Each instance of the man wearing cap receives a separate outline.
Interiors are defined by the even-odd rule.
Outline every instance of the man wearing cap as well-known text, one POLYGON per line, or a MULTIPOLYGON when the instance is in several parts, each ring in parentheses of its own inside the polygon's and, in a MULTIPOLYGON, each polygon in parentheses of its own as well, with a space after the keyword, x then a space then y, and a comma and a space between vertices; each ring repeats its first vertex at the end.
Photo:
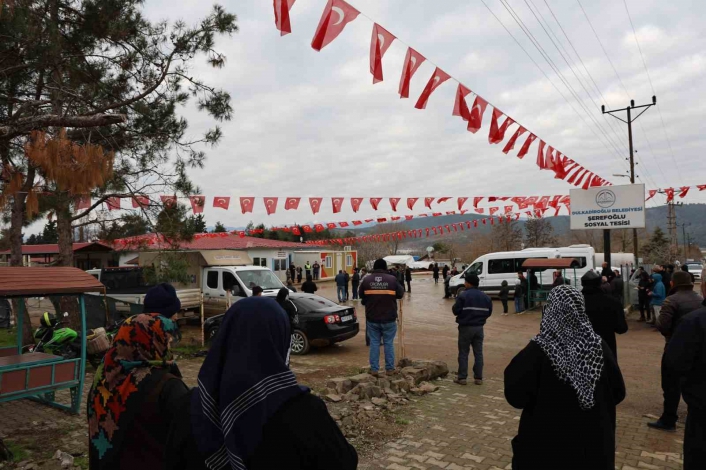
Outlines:
POLYGON ((482 385, 483 373, 483 352, 484 326, 488 317, 492 314, 492 301, 487 295, 478 289, 479 279, 475 273, 471 273, 465 276, 465 289, 457 298, 452 310, 458 324, 459 335, 458 340, 458 377, 453 382, 462 385, 467 385, 469 352, 472 345, 474 357, 474 364, 473 371, 475 385, 482 385))
POLYGON ((617 361, 617 349, 616 334, 624 334, 628 329, 622 305, 618 299, 606 293, 600 288, 604 278, 590 269, 581 279, 581 283, 583 287, 582 291, 585 301, 586 313, 595 332, 604 340, 611 350, 617 361))
POLYGON ((143 304, 143 313, 156 313, 168 318, 170 318, 181 310, 181 303, 178 297, 175 289, 171 284, 165 283, 161 283, 148 290, 145 296, 143 304))
MULTIPOLYGON (((681 271, 677 271, 672 275, 670 295, 665 299, 655 324, 666 340, 665 352, 673 335, 684 316, 700 308, 704 299, 694 290, 694 286, 688 273, 681 271)), ((662 430, 675 431, 678 418, 677 412, 681 396, 680 378, 671 374, 665 366, 665 357, 663 353, 661 369, 661 385, 663 390, 664 404, 662 416, 655 422, 648 423, 649 427, 662 430)))
POLYGON ((366 317, 366 341, 370 340, 369 360, 371 374, 377 375, 379 370, 380 343, 384 343, 385 368, 388 374, 394 373, 395 368, 394 341, 397 330, 396 322, 398 317, 397 308, 397 299, 403 298, 404 290, 399 284, 395 276, 387 272, 387 263, 383 258, 375 261, 373 271, 362 279, 359 289, 359 295, 361 302, 365 307, 366 317))

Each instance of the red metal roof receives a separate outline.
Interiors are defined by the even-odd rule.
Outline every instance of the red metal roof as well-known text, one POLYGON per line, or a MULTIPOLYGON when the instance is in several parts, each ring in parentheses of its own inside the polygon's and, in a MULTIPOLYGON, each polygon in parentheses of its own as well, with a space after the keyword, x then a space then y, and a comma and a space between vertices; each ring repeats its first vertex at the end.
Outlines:
MULTIPOLYGON (((180 249, 185 250, 221 250, 225 249, 242 250, 261 248, 269 249, 288 248, 309 249, 314 247, 302 243, 268 239, 253 237, 240 237, 239 235, 227 233, 216 233, 212 234, 198 234, 195 239, 190 242, 184 242, 180 243, 180 249)), ((159 240, 154 234, 142 236, 116 240, 114 245, 117 250, 133 251, 136 249, 144 249, 157 248, 161 245, 159 240)))
MULTIPOLYGON (((22 255, 34 255, 57 254, 59 253, 59 249, 58 244, 41 244, 37 245, 22 245, 22 255)), ((73 251, 77 252, 89 247, 99 247, 103 249, 100 251, 110 251, 112 247, 101 242, 87 242, 85 243, 73 243, 73 251)), ((0 251, 0 254, 10 254, 11 250, 6 250, 4 251, 0 251)))
POLYGON ((57 294, 77 294, 89 292, 104 292, 105 288, 100 282, 91 275, 79 269, 70 267, 1 267, 0 272, 0 296, 35 296, 57 294))

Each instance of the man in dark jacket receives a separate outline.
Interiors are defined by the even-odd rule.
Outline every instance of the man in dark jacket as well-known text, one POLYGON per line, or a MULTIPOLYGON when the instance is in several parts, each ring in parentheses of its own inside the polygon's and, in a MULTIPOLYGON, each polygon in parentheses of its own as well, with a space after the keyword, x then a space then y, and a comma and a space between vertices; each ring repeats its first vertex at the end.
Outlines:
POLYGON ((433 274, 433 278, 435 282, 435 284, 438 284, 439 276, 439 271, 438 264, 434 263, 432 269, 433 274))
POLYGON ((360 277, 359 270, 355 267, 353 275, 351 279, 352 285, 353 300, 359 300, 358 291, 359 286, 360 282, 360 277))
MULTIPOLYGON (((335 276, 335 280, 337 288, 337 295, 339 303, 345 301, 345 292, 347 285, 346 278, 342 270, 339 270, 339 273, 335 276)), ((312 276, 308 275, 307 278, 308 279, 312 276)))
POLYGON ((612 291, 612 295, 621 303, 621 306, 624 306, 624 282, 622 277, 619 271, 615 270, 614 272, 615 276, 610 282, 612 291))
POLYGON ((348 301, 350 298, 349 290, 350 276, 348 272, 344 270, 345 282, 345 301, 348 301))
MULTIPOLYGON (((677 271, 672 278, 671 295, 665 299, 656 322, 657 327, 666 339, 665 352, 676 329, 687 314, 700 308, 703 301, 702 297, 693 290, 694 286, 688 273, 677 271)), ((663 412, 658 421, 647 423, 651 428, 669 431, 675 431, 678 418, 677 412, 681 396, 680 377, 671 375, 665 367, 665 357, 663 353, 661 369, 661 383, 664 399, 663 412)))
POLYGON ((405 272, 405 278, 407 285, 407 292, 411 293, 411 288, 412 272, 410 267, 406 267, 405 272))
POLYGON ((600 275, 607 278, 608 282, 610 282, 615 275, 615 274, 610 268, 607 262, 603 262, 602 265, 602 269, 600 275))
POLYGON ((457 298, 452 310, 458 324, 459 335, 458 340, 458 378, 453 382, 463 385, 467 384, 469 353, 472 345, 474 357, 474 363, 473 372, 476 385, 482 385, 483 373, 483 352, 484 326, 488 317, 492 314, 492 302, 490 298, 478 289, 479 277, 473 273, 465 276, 465 289, 457 298))
POLYGON ((449 266, 445 264, 442 270, 442 274, 443 278, 446 278, 447 275, 450 270, 449 266))
POLYGON ((369 360, 371 373, 377 376, 379 369, 380 344, 384 342, 385 366, 389 375, 395 371, 394 341, 397 330, 397 299, 403 298, 404 291, 397 281, 396 277, 387 273, 387 263, 382 258, 375 261, 373 271, 362 279, 359 292, 362 303, 365 307, 366 317, 366 334, 370 342, 369 360))
POLYGON ((601 288, 602 277, 590 269, 581 279, 583 288, 582 292, 585 300, 586 313, 592 325, 595 332, 608 344, 617 361, 617 346, 615 334, 624 334, 628 329, 623 309, 619 301, 612 296, 604 293, 601 288))
POLYGON ((706 468, 706 379, 706 313, 706 301, 703 307, 684 316, 680 322, 667 346, 664 358, 664 367, 669 375, 682 378, 682 393, 688 409, 684 438, 684 470, 700 470, 706 468))

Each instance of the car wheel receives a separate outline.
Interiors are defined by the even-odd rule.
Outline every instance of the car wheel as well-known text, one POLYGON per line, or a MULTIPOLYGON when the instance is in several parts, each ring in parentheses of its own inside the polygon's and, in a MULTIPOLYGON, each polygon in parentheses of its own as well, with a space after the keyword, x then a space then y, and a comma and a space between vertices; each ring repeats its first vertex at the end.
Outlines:
POLYGON ((462 287, 457 288, 456 293, 456 297, 458 297, 461 293, 465 291, 465 286, 460 286, 462 287))
POLYGON ((214 340, 218 332, 219 328, 220 327, 216 326, 211 328, 206 332, 206 342, 209 344, 214 340))
POLYGON ((294 330, 291 337, 291 353, 295 355, 304 355, 308 353, 310 348, 310 344, 308 339, 305 333, 299 330, 294 330))

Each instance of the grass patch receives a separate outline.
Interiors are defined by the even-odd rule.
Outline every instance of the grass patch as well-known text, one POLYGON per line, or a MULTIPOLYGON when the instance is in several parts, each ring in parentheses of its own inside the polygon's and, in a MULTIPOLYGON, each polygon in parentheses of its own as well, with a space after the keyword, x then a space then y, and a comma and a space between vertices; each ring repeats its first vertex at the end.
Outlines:
POLYGON ((29 456, 28 452, 23 448, 11 441, 4 441, 4 443, 8 449, 9 449, 13 456, 12 462, 20 462, 26 460, 28 460, 29 456))
POLYGON ((0 331, 0 347, 15 346, 17 343, 16 330, 13 328, 8 329, 2 328, 0 331))
POLYGON ((89 461, 88 457, 80 456, 82 457, 75 457, 74 461, 74 465, 79 467, 82 469, 89 469, 89 461))
POLYGON ((200 351, 204 351, 208 349, 207 347, 202 347, 199 345, 192 345, 188 344, 182 345, 180 344, 179 346, 171 348, 171 349, 175 356, 188 357, 193 357, 197 355, 200 351))
POLYGON ((402 425, 406 425, 410 424, 410 421, 404 418, 400 417, 396 417, 395 422, 397 424, 402 425))

